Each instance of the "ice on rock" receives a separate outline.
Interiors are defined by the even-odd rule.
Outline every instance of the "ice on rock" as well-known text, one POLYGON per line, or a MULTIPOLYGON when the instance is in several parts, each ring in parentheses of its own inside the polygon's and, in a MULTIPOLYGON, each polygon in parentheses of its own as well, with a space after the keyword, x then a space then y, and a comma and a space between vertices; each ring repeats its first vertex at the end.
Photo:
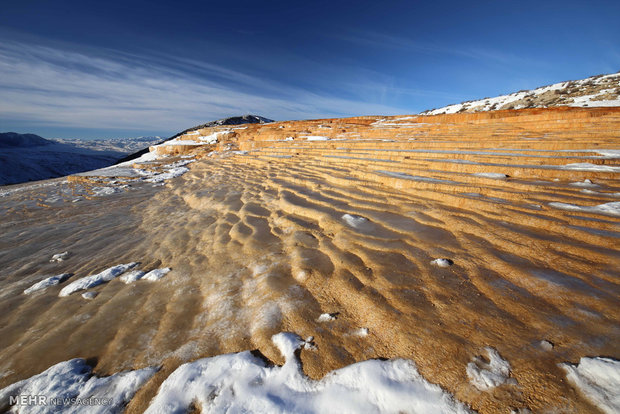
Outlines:
POLYGON ((181 365, 163 383, 145 413, 185 413, 191 405, 196 406, 203 412, 292 413, 356 412, 461 413, 470 412, 467 408, 438 386, 427 382, 418 372, 413 362, 401 359, 383 361, 375 360, 360 362, 332 372, 318 382, 304 376, 296 351, 308 343, 293 333, 280 333, 271 338, 286 360, 283 366, 269 366, 260 358, 248 351, 202 359, 181 365))
POLYGON ((88 289, 110 281, 111 280, 137 265, 137 261, 132 263, 117 265, 107 269, 102 272, 95 275, 85 277, 77 280, 64 287, 59 294, 60 297, 65 297, 75 292, 88 289))
POLYGON ((48 287, 56 285, 63 282, 68 279, 72 275, 69 273, 65 273, 58 275, 49 277, 40 281, 36 283, 30 287, 24 290, 24 294, 30 294, 35 292, 47 289, 48 287))

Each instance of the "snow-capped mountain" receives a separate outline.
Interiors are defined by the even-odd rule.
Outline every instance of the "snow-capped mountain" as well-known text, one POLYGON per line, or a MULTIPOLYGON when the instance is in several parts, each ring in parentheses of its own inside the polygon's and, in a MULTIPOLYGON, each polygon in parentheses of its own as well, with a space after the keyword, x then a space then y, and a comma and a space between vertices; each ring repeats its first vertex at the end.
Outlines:
POLYGON ((601 107, 620 106, 620 72, 612 74, 595 76, 580 80, 561 82, 531 90, 521 91, 507 95, 464 102, 422 112, 421 114, 430 115, 487 111, 507 109, 540 108, 560 106, 589 107, 601 107))
POLYGON ((61 139, 44 139, 36 134, 0 133, 0 185, 16 184, 23 182, 53 178, 104 167, 109 166, 127 154, 137 151, 148 146, 153 143, 161 141, 161 137, 146 137, 122 139, 93 140, 61 139))
POLYGON ((162 141, 161 136, 143 136, 145 137, 125 138, 103 139, 88 140, 76 139, 69 139, 55 138, 54 141, 65 144, 67 144, 82 148, 90 149, 98 151, 112 151, 126 154, 135 152, 148 147, 162 141))

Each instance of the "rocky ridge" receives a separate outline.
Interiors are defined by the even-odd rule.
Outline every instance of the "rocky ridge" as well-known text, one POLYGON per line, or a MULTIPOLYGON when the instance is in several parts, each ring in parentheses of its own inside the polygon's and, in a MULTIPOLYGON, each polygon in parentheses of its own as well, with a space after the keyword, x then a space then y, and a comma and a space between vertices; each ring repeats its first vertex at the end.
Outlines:
POLYGON ((457 113, 466 113, 497 110, 535 108, 543 108, 563 106, 590 107, 620 106, 620 71, 619 73, 595 76, 580 80, 562 82, 530 90, 526 90, 506 95, 478 100, 469 101, 440 108, 425 111, 421 114, 431 115, 457 113))

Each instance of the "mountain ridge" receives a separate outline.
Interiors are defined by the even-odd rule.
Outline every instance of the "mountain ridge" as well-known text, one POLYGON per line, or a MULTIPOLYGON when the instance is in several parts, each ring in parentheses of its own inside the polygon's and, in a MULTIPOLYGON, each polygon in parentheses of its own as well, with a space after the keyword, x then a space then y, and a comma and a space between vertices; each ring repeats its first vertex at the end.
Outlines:
POLYGON ((493 97, 467 101, 421 112, 420 115, 431 115, 460 113, 464 112, 468 113, 507 109, 545 108, 563 106, 585 107, 620 106, 620 72, 615 73, 597 75, 578 80, 565 81, 543 86, 529 90, 523 90, 509 94, 493 97))

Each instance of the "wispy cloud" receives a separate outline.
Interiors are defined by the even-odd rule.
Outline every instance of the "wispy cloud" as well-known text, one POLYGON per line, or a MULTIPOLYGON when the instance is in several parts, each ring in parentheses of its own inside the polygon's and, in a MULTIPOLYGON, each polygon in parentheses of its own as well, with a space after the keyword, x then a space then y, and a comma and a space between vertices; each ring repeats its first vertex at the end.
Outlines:
POLYGON ((171 58, 163 65, 164 59, 109 52, 101 56, 49 47, 12 43, 0 44, 0 92, 3 98, 0 102, 0 119, 27 121, 42 125, 83 128, 153 130, 177 130, 211 119, 243 113, 256 113, 279 119, 293 119, 375 113, 391 114, 406 113, 408 109, 358 100, 318 94, 287 84, 265 79, 204 62, 171 58))
POLYGON ((432 55, 442 55, 462 58, 466 58, 489 64, 497 64, 507 66, 513 66, 516 64, 540 66, 544 63, 538 60, 508 52, 479 45, 454 42, 448 45, 432 40, 422 40, 409 38, 395 35, 369 31, 351 30, 347 33, 329 36, 342 40, 366 46, 416 52, 417 53, 432 55))

